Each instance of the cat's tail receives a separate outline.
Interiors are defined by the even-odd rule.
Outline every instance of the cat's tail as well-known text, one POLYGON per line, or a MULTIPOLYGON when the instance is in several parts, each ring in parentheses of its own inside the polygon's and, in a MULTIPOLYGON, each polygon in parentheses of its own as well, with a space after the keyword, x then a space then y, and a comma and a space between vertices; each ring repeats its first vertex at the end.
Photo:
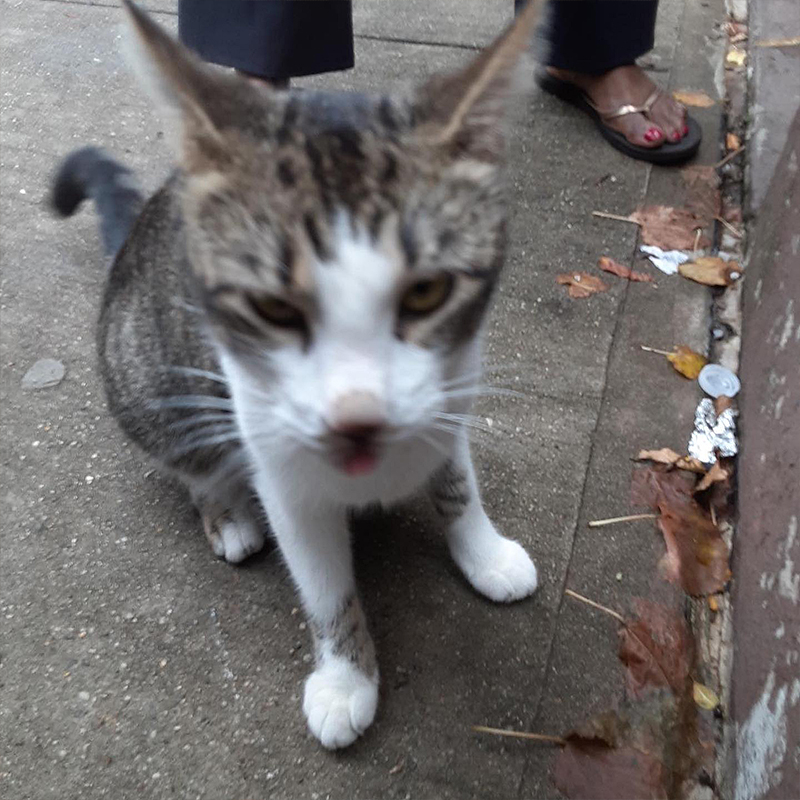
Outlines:
POLYGON ((88 146, 70 153, 61 164, 56 174, 52 188, 51 203, 56 212, 65 217, 72 215, 87 197, 93 200, 100 218, 100 227, 105 251, 110 256, 115 256, 124 243, 144 204, 144 199, 130 170, 101 149, 88 146))

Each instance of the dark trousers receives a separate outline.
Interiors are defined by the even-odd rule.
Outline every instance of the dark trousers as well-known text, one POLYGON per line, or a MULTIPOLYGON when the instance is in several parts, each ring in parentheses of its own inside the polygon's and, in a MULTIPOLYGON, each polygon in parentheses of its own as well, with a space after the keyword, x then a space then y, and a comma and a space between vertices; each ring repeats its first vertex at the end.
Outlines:
POLYGON ((181 40, 205 60, 273 80, 351 68, 354 64, 351 0, 179 0, 179 35, 181 40))
MULTIPOLYGON (((557 68, 592 74, 601 74, 614 68, 632 63, 653 48, 658 0, 551 0, 549 24, 546 33, 549 44, 548 65, 557 68)), ((518 11, 527 0, 515 0, 515 7, 518 11)))
MULTIPOLYGON (((351 68, 354 63, 351 1, 345 0, 179 0, 179 33, 181 40, 206 60, 274 80, 351 68)), ((549 66, 599 75, 617 66, 629 64, 652 48, 658 0, 551 0, 547 37, 550 42, 549 66)), ((526 0, 514 0, 518 10, 526 0)))

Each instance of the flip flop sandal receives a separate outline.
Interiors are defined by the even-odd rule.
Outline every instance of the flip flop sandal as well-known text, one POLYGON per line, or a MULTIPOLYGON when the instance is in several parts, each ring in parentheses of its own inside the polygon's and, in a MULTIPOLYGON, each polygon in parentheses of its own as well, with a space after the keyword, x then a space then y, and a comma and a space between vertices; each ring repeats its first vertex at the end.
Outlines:
POLYGON ((695 155, 699 148, 702 137, 702 128, 691 116, 687 116, 686 121, 688 132, 679 142, 666 141, 657 148, 648 148, 633 144, 621 133, 606 126, 607 121, 631 114, 640 113, 649 118, 652 108, 663 92, 657 88, 641 106, 625 105, 610 113, 601 113, 582 90, 573 84, 555 77, 545 70, 540 70, 537 74, 537 83, 545 91, 571 104, 592 118, 604 138, 616 149, 630 157, 659 165, 673 165, 686 161, 695 155))

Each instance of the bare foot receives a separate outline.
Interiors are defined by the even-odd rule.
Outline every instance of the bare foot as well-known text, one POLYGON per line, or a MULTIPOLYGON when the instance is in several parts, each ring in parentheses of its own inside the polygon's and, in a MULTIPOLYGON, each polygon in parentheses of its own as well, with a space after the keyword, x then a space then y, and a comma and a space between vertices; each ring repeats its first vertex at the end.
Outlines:
MULTIPOLYGON (((584 91, 601 114, 610 114, 623 105, 641 106, 657 87, 637 65, 626 65, 597 76, 548 67, 548 72, 556 78, 574 84, 584 91)), ((688 131, 685 108, 666 93, 661 93, 647 117, 639 112, 603 121, 608 127, 621 133, 633 144, 643 147, 656 148, 666 141, 679 142, 688 131)))

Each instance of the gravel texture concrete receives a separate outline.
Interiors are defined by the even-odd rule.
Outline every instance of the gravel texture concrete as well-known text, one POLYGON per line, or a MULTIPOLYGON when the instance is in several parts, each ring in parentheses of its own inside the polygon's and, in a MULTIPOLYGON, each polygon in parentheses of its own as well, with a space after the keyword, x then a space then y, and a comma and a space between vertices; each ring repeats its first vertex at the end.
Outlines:
MULTIPOLYGON (((703 288, 660 275, 657 287, 609 278, 610 292, 587 300, 570 300, 554 276, 563 270, 593 269, 600 254, 631 261, 636 243, 636 227, 592 218, 593 209, 626 214, 643 202, 682 202, 679 175, 628 160, 607 146, 582 116, 537 93, 518 125, 510 174, 515 211, 508 268, 488 328, 487 361, 510 370, 508 384, 527 397, 486 400, 482 409, 501 431, 476 447, 487 508, 502 530, 524 543, 536 559, 543 583, 535 598, 511 607, 496 607, 476 596, 455 571, 425 503, 411 502, 399 512, 356 521, 356 566, 384 677, 378 719, 363 739, 343 753, 327 753, 307 734, 298 699, 312 653, 287 572, 273 550, 236 569, 213 558, 186 498, 127 444, 107 412, 95 365, 94 328, 103 270, 93 215, 88 209, 66 223, 53 219, 44 201, 57 160, 79 144, 100 143, 127 160, 153 189, 171 163, 159 121, 128 75, 119 52, 119 10, 111 4, 42 0, 3 0, 1 211, 3 222, 2 342, 3 530, 1 574, 3 631, 0 714, 0 794, 14 800, 57 798, 482 798, 555 796, 549 776, 553 750, 471 734, 472 723, 562 733, 614 701, 621 689, 614 624, 562 597, 566 585, 623 611, 635 594, 682 602, 655 574, 663 546, 650 522, 588 531, 587 519, 627 514, 631 456, 642 447, 685 447, 699 391, 638 345, 706 347, 708 299, 703 288), (57 386, 28 392, 21 383, 29 367, 45 357, 65 364, 66 376, 57 386)), ((411 2, 356 2, 357 70, 310 80, 306 84, 376 90, 461 64, 472 46, 488 42, 511 13, 511 0, 411 2)), ((712 32, 722 13, 722 1, 663 0, 653 65, 664 85, 715 92, 713 64, 720 50, 712 32)), ((716 161, 719 107, 698 112, 707 136, 699 163, 716 161)), ((162 23, 175 28, 174 3, 151 3, 162 23)))

